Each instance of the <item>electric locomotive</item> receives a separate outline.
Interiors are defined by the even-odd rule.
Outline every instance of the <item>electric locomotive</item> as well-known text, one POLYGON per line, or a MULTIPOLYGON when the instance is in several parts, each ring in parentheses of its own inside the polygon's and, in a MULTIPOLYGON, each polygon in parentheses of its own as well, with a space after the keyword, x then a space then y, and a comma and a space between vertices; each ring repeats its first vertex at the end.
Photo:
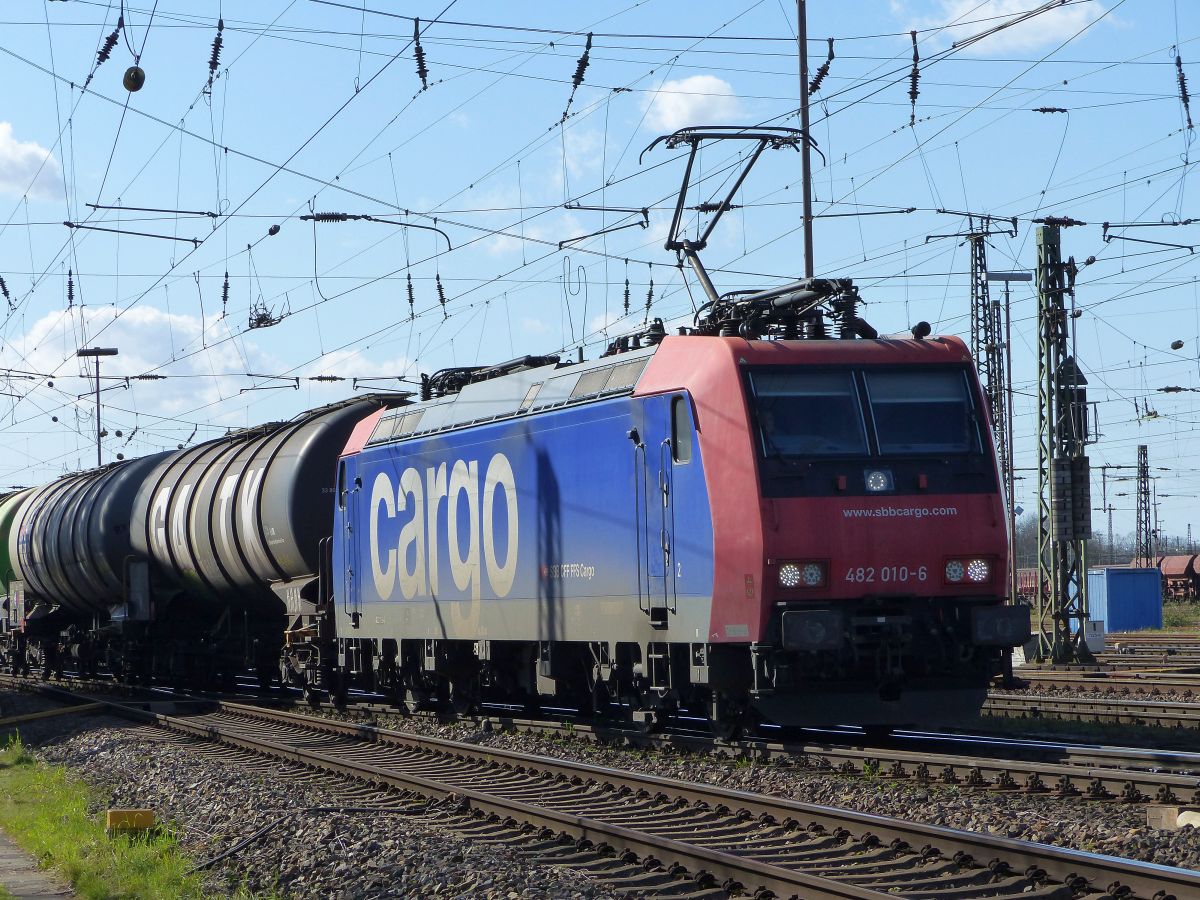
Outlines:
POLYGON ((857 293, 849 282, 821 279, 710 304, 695 327, 668 336, 660 323, 614 343, 599 361, 566 363, 552 357, 526 358, 492 368, 448 370, 427 381, 421 402, 371 414, 358 425, 338 461, 333 533, 325 548, 318 602, 305 614, 292 615, 285 637, 283 678, 338 694, 353 686, 390 692, 401 704, 449 703, 466 710, 484 700, 619 712, 649 725, 670 716, 699 716, 727 732, 754 718, 785 725, 929 723, 976 713, 1007 652, 1029 634, 1028 609, 1006 605, 1006 519, 983 395, 963 341, 916 327, 911 338, 880 338, 856 314, 857 293), (839 336, 831 338, 820 305, 828 306, 839 336))

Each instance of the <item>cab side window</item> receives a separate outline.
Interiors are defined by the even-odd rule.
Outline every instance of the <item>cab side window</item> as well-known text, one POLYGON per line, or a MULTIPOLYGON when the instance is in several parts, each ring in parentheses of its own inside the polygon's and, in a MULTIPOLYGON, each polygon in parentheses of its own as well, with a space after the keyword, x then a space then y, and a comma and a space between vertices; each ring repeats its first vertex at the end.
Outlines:
POLYGON ((685 396, 677 396, 672 399, 671 410, 671 425, 672 455, 675 463, 689 463, 692 457, 693 434, 689 399, 685 396))

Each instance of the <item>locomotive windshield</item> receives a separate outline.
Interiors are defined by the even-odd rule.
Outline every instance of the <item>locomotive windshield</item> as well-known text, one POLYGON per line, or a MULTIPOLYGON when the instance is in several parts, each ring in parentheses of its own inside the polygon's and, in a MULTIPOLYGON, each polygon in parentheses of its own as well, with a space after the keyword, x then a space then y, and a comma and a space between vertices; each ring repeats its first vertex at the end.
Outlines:
POLYGON ((805 372, 774 369, 751 372, 751 380, 757 403, 757 410, 763 449, 766 456, 864 455, 868 452, 866 437, 857 388, 851 372, 805 372))
POLYGON ((763 456, 769 459, 843 457, 847 456, 960 455, 982 453, 979 425, 964 370, 955 369, 907 371, 892 369, 797 370, 776 367, 751 370, 749 374, 763 456))
POLYGON ((868 370, 863 374, 880 454, 929 454, 979 452, 979 433, 965 379, 962 371, 941 371, 873 372, 868 370))

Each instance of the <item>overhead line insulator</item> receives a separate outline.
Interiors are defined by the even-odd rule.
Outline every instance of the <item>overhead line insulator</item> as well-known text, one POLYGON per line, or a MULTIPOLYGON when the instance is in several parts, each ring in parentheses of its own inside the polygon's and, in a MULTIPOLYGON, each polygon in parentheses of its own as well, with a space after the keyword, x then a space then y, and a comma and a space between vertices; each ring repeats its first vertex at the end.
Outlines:
POLYGON ((419 18, 414 18, 414 35, 413 39, 414 47, 414 55, 416 62, 417 72, 422 84, 422 90, 427 90, 428 86, 427 78, 428 76, 428 70, 425 59, 425 52, 420 42, 420 22, 419 18))
POLYGON ((910 89, 908 93, 911 105, 910 126, 915 125, 915 104, 919 94, 919 83, 920 73, 919 64, 920 60, 917 43, 917 32, 914 30, 910 32, 913 48, 912 67, 910 75, 910 89))
POLYGON ((828 51, 827 58, 818 69, 808 87, 808 92, 810 96, 816 94, 819 90, 830 69, 831 63, 835 57, 834 50, 834 38, 830 37, 828 39, 828 51))

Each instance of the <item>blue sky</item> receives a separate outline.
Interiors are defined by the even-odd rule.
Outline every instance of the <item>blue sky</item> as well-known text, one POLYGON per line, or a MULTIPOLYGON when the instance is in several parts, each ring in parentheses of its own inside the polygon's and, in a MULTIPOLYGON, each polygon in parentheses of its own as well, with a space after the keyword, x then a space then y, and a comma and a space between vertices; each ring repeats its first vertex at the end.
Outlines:
MULTIPOLYGON (((351 395, 354 378, 384 378, 541 352, 598 354, 611 336, 637 328, 647 315, 689 325, 693 309, 688 288, 662 244, 684 165, 681 154, 656 147, 639 165, 639 154, 657 135, 698 124, 799 124, 794 4, 788 0, 677 4, 660 1, 577 4, 266 0, 257 3, 8 0, 0 9, 0 267, 6 287, 0 366, 11 371, 0 398, 0 484, 35 484, 94 461, 92 403, 75 350, 84 344, 119 347, 103 374, 167 378, 105 384, 105 459, 148 453, 351 395), (300 219, 311 210, 388 218, 317 224, 300 219), (147 76, 144 89, 130 95, 121 80, 136 55, 147 76), (427 87, 418 78, 411 17, 420 18, 427 87), (104 64, 94 65, 124 6, 124 27, 104 64), (571 93, 588 31, 594 36, 581 84, 571 93), (210 85, 210 62, 220 17, 222 46, 210 85), (560 241, 623 225, 622 229, 558 247, 560 241)), ((813 103, 817 274, 855 278, 867 304, 862 315, 886 333, 926 318, 940 333, 968 333, 970 253, 952 234, 966 222, 937 208, 1019 217, 1017 237, 997 236, 988 253, 993 270, 1035 266, 1034 218, 1050 213, 1089 223, 1063 232, 1063 252, 1080 260, 1077 348, 1100 419, 1092 465, 1133 466, 1138 443, 1149 444, 1165 531, 1200 527, 1197 393, 1160 387, 1200 388, 1200 254, 1200 223, 1103 230, 1102 223, 1179 223, 1200 215, 1192 196, 1193 138, 1177 80, 1176 51, 1188 78, 1200 70, 1200 9, 1188 0, 1077 0, 1004 28, 1042 0, 809 0, 809 54, 814 72, 834 39, 834 59, 813 103), (911 29, 918 29, 919 96, 910 102, 911 29)), ((803 274, 799 154, 781 149, 762 158, 703 256, 720 290, 775 285, 803 274)), ((1013 292, 1017 463, 1034 466, 1036 305, 1028 284, 1013 292)), ((695 204, 724 184, 740 150, 724 145, 702 153, 695 204)), ((1109 483, 1117 532, 1133 529, 1131 483, 1109 483)), ((1033 508, 1032 472, 1016 499, 1033 508)))

